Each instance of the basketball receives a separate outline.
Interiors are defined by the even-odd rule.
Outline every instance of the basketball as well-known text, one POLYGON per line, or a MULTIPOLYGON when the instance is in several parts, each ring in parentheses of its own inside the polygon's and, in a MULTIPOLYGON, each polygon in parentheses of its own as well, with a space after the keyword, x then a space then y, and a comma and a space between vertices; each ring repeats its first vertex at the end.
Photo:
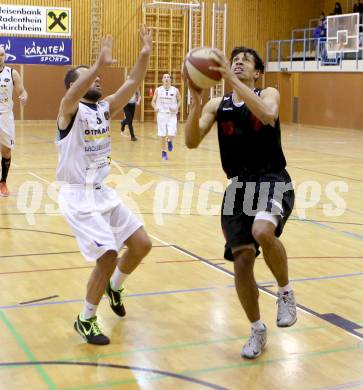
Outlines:
POLYGON ((183 72, 187 78, 190 84, 193 88, 200 89, 204 89, 212 87, 218 83, 221 79, 221 74, 217 71, 210 70, 209 67, 214 66, 219 66, 217 60, 217 52, 223 55, 223 53, 216 49, 207 47, 200 47, 192 50, 188 53, 184 60, 183 68, 183 72))

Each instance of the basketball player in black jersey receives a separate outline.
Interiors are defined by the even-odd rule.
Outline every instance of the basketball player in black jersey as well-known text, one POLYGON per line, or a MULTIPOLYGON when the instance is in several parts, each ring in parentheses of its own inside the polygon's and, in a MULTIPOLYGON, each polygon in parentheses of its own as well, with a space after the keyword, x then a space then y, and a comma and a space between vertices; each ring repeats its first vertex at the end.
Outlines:
POLYGON ((231 183, 227 188, 224 196, 221 213, 221 222, 226 241, 225 248, 225 258, 234 262, 235 284, 239 299, 251 324, 251 336, 242 349, 241 356, 248 358, 256 358, 261 354, 266 343, 266 326, 261 320, 258 299, 259 293, 253 271, 255 259, 261 246, 265 261, 276 279, 279 287, 278 294, 277 327, 288 327, 296 322, 296 306, 293 292, 288 277, 287 256, 283 245, 278 238, 292 210, 294 202, 294 193, 289 175, 285 169, 286 162, 281 146, 279 116, 280 95, 275 88, 255 89, 255 83, 264 71, 264 64, 256 52, 252 49, 237 46, 231 53, 230 64, 224 56, 219 55, 219 65, 209 69, 219 71, 226 82, 233 87, 233 92, 210 100, 203 107, 201 101, 202 91, 191 88, 192 102, 185 128, 185 140, 188 148, 196 148, 217 121, 219 144, 222 166, 231 183))

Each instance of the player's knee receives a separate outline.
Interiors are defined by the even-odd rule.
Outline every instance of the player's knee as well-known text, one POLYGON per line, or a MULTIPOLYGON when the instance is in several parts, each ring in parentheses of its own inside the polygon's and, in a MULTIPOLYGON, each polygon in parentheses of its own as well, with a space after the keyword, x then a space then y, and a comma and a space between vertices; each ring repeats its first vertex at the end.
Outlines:
POLYGON ((261 245, 263 247, 271 244, 275 238, 274 233, 269 227, 262 225, 254 225, 252 228, 252 234, 257 243, 261 245))
POLYGON ((236 277, 242 277, 249 274, 253 268, 254 265, 256 252, 253 248, 246 248, 248 249, 243 249, 234 254, 234 268, 236 277))
POLYGON ((11 156, 11 149, 4 146, 2 146, 1 149, 1 156, 4 158, 9 159, 11 156))
POLYGON ((135 257, 142 259, 143 258, 149 253, 152 247, 152 243, 149 237, 146 234, 144 235, 138 239, 137 243, 130 248, 129 248, 135 257))
POLYGON ((113 250, 109 250, 100 257, 97 261, 97 266, 103 270, 106 271, 113 272, 117 262, 117 252, 113 250))
POLYGON ((150 251, 152 247, 152 243, 149 237, 147 235, 141 240, 140 245, 140 255, 143 257, 145 257, 150 251))

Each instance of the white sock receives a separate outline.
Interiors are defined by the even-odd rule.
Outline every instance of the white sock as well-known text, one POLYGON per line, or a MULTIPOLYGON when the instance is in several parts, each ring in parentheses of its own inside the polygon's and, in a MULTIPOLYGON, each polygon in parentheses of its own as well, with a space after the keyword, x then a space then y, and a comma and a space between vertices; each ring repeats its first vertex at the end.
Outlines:
POLYGON ((81 319, 85 320, 95 316, 97 311, 98 305, 94 305, 90 303, 85 300, 84 304, 83 311, 81 314, 81 319))
POLYGON ((258 320, 252 323, 251 324, 251 325, 254 330, 261 331, 265 329, 265 326, 263 322, 261 321, 263 320, 258 320))
POLYGON ((292 291, 292 288, 290 284, 288 283, 286 286, 280 287, 278 289, 279 292, 283 294, 283 293, 287 292, 292 291))
POLYGON ((129 275, 129 274, 122 273, 119 269, 117 265, 111 279, 111 288, 115 291, 119 290, 121 286, 126 279, 129 275))

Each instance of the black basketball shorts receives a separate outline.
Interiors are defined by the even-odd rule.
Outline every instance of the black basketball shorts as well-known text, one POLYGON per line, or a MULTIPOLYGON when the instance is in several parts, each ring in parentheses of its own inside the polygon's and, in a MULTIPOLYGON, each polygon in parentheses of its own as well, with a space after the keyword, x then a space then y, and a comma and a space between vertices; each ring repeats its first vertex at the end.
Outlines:
POLYGON ((285 224, 293 209, 295 196, 288 171, 284 170, 278 173, 267 173, 259 175, 249 175, 248 178, 244 177, 234 177, 231 183, 226 189, 223 200, 221 214, 221 223, 226 242, 224 255, 225 259, 233 261, 232 248, 250 244, 254 244, 256 248, 256 257, 259 253, 259 246, 252 235, 252 227, 256 214, 261 211, 265 211, 277 216, 278 222, 275 232, 276 238, 281 235, 285 224))

